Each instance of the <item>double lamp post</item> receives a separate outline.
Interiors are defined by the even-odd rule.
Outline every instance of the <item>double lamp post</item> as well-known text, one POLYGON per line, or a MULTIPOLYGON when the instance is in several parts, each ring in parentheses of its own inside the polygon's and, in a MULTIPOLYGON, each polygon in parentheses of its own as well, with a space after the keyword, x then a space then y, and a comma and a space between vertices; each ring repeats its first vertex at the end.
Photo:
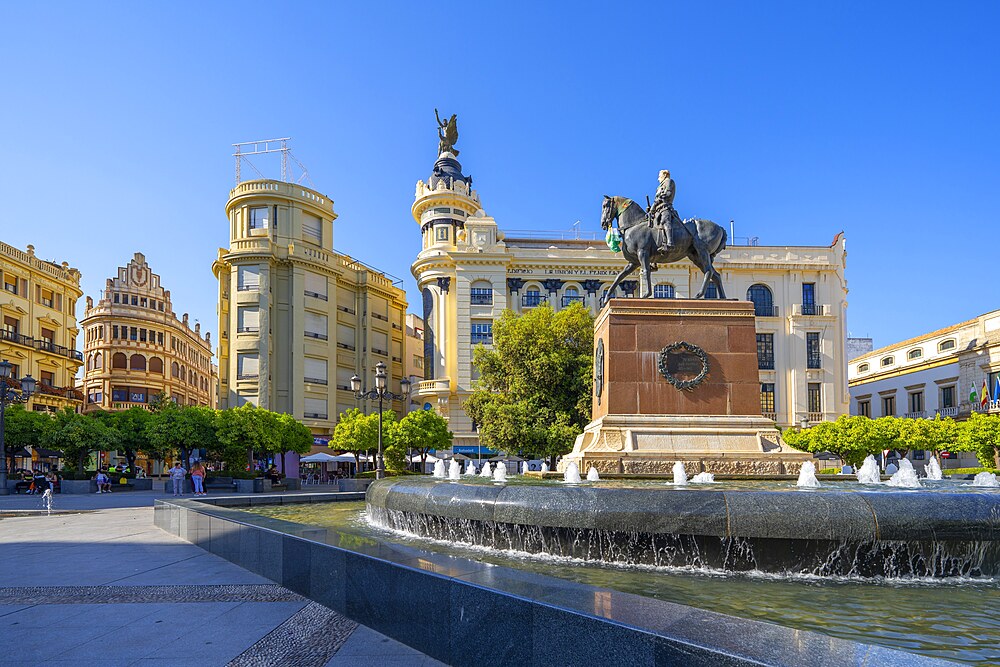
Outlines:
POLYGON ((400 382, 401 394, 395 394, 388 390, 387 381, 386 364, 380 360, 376 365, 374 378, 375 382, 375 388, 371 390, 362 390, 362 380, 355 374, 351 379, 351 389, 358 400, 378 400, 378 447, 377 456, 376 479, 381 479, 385 477, 385 470, 383 452, 382 420, 383 406, 383 401, 390 400, 406 400, 410 391, 410 381, 404 377, 400 382))
POLYGON ((6 406, 17 403, 26 403, 34 392, 36 388, 36 380, 29 375, 20 379, 20 392, 8 385, 13 365, 5 359, 0 362, 0 495, 9 495, 8 482, 8 465, 6 448, 4 436, 5 418, 6 406))

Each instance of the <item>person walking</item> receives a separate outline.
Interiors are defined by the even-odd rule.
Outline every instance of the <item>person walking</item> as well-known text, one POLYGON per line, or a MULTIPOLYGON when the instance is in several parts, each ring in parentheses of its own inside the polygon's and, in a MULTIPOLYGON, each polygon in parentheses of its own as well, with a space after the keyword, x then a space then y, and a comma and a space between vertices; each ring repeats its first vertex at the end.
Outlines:
POLYGON ((192 465, 191 476, 193 485, 194 495, 205 495, 203 484, 206 473, 205 469, 199 461, 197 461, 192 465))
POLYGON ((183 483, 187 474, 187 470, 182 465, 180 461, 176 462, 174 467, 169 470, 169 476, 173 484, 173 496, 179 496, 183 495, 183 483))

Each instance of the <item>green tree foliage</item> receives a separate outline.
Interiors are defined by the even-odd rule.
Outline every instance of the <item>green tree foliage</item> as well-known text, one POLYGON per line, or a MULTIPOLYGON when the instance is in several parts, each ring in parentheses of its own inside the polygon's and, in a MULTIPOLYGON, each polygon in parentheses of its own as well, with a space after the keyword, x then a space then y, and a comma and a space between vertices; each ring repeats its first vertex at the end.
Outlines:
POLYGON ((998 458, 998 446, 1000 446, 1000 415, 991 415, 973 412, 965 422, 959 424, 957 441, 961 449, 958 451, 968 451, 975 452, 978 460, 983 467, 1000 467, 1000 458, 998 458))
POLYGON ((52 425, 52 418, 45 413, 26 410, 22 405, 12 405, 5 409, 4 417, 5 443, 8 460, 6 463, 8 471, 13 470, 14 455, 17 449, 41 446, 48 430, 52 425))
POLYGON ((176 449, 180 451, 182 461, 186 466, 192 450, 204 448, 212 450, 216 445, 216 412, 210 408, 195 406, 179 407, 169 400, 162 403, 158 411, 154 412, 145 429, 148 450, 146 454, 152 454, 154 458, 164 458, 169 451, 176 449))
POLYGON ((577 302, 557 313, 545 304, 519 316, 506 310, 493 325, 494 343, 492 350, 480 345, 474 350, 473 361, 480 374, 473 393, 465 404, 466 411, 478 425, 480 438, 484 445, 511 454, 521 453, 552 458, 570 452, 575 438, 590 420, 593 358, 593 321, 589 311, 577 302))
MULTIPOLYGON (((366 415, 356 408, 345 411, 340 415, 329 445, 330 449, 352 452, 355 456, 358 467, 360 471, 360 452, 377 451, 378 443, 378 412, 366 415)), ((396 442, 396 436, 399 425, 395 412, 391 410, 384 410, 382 421, 383 456, 385 461, 386 469, 392 472, 400 472, 406 469, 406 448, 396 442)))
POLYGON ((44 434, 42 444, 47 447, 61 451, 64 457, 63 462, 65 467, 82 473, 86 468, 92 451, 108 451, 116 449, 119 445, 119 435, 115 429, 110 428, 100 420, 76 413, 69 407, 55 415, 44 434))
POLYGON ((426 457, 430 450, 446 449, 451 446, 453 435, 448 429, 448 423, 442 416, 431 410, 417 410, 409 413, 400 420, 395 435, 395 443, 407 451, 415 451, 420 455, 422 464, 426 462, 426 457))
POLYGON ((281 444, 277 415, 269 411, 248 403, 237 408, 221 411, 217 419, 217 430, 218 448, 215 454, 224 461, 228 469, 242 469, 252 457, 253 452, 269 453, 279 451, 281 444))
POLYGON ((140 407, 133 407, 128 410, 113 412, 98 411, 90 414, 95 418, 101 420, 108 428, 113 429, 117 432, 119 447, 124 453, 130 470, 135 471, 135 462, 137 454, 141 452, 152 458, 155 453, 150 446, 147 431, 148 426, 154 417, 152 413, 140 407))
POLYGON ((282 453, 292 451, 301 454, 309 453, 313 443, 313 436, 309 428, 290 415, 281 413, 276 416, 279 426, 279 448, 282 453))

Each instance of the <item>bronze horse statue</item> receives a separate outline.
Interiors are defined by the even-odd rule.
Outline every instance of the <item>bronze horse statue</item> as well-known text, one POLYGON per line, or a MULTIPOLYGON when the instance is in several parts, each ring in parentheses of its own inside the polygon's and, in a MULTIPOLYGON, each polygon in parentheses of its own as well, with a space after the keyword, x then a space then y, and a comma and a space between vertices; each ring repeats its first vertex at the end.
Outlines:
POLYGON ((726 299, 720 275, 713 265, 713 258, 726 247, 727 233, 723 227, 709 220, 695 219, 684 221, 674 234, 673 244, 666 253, 658 246, 655 231, 649 224, 646 212, 633 200, 623 197, 612 197, 605 195, 602 207, 601 227, 605 230, 609 230, 616 218, 622 239, 621 250, 629 264, 615 279, 601 305, 613 294, 619 283, 636 269, 642 266, 641 298, 652 298, 651 275, 651 265, 673 263, 687 257, 704 273, 704 281, 701 289, 694 298, 703 299, 710 283, 715 283, 719 299, 726 299))

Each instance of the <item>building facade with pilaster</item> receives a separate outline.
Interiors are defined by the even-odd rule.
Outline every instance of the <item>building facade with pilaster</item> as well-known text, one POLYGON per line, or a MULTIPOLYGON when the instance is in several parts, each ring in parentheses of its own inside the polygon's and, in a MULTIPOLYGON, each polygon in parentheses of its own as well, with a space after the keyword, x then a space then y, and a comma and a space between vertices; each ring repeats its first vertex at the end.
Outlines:
MULTIPOLYGON (((424 327, 424 381, 414 384, 414 402, 430 404, 448 419, 458 446, 476 446, 479 438, 461 405, 471 393, 476 374, 471 362, 474 345, 492 343, 492 322, 507 308, 519 313, 546 303, 557 310, 578 301, 597 314, 600 300, 625 263, 620 254, 613 253, 598 235, 504 232, 487 211, 452 153, 441 153, 428 180, 418 182, 411 212, 420 229, 423 245, 411 268, 421 292, 424 327)), ((835 419, 849 410, 846 364, 846 241, 839 233, 828 246, 732 246, 715 258, 729 297, 755 302, 762 413, 782 427, 835 419)), ((655 298, 690 298, 700 289, 703 278, 697 268, 686 261, 658 269, 653 276, 655 298)), ((638 296, 638 272, 620 285, 620 296, 638 296)))

